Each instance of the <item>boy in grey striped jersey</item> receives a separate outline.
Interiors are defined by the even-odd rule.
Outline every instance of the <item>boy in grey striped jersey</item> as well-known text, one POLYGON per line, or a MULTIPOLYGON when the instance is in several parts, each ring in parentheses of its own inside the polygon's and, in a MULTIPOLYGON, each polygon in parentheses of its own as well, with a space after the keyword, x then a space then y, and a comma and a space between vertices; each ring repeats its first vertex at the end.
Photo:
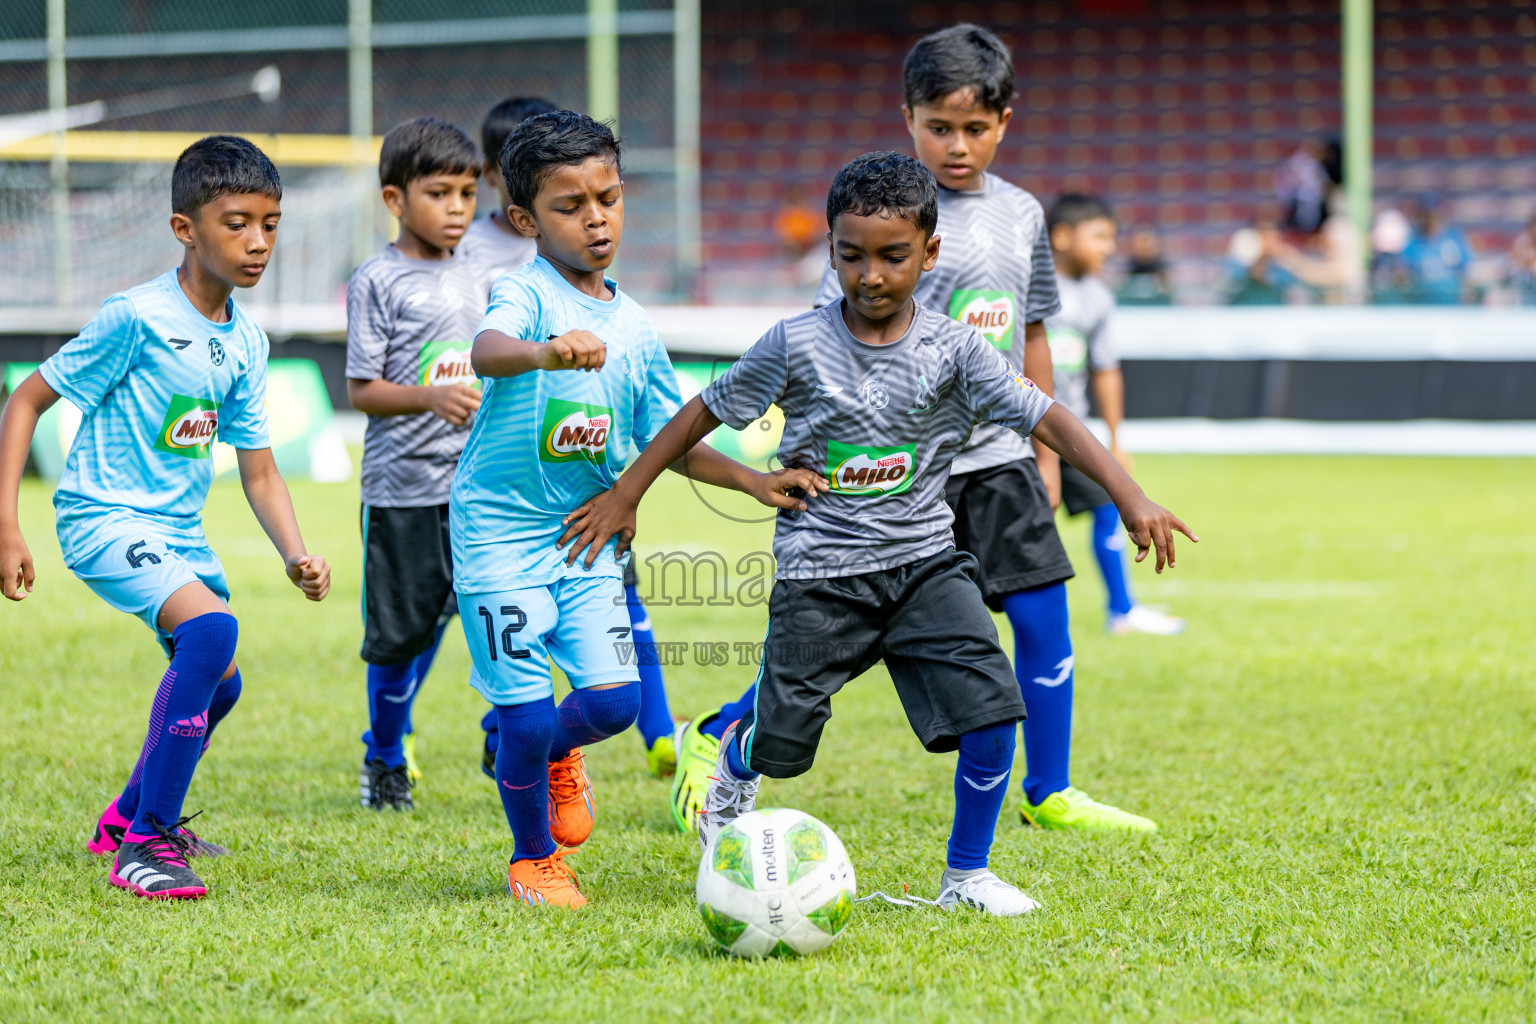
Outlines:
MULTIPOLYGON (((1011 118, 1015 73, 1009 48, 985 28, 963 23, 924 37, 904 59, 904 113, 918 159, 933 173, 940 187, 938 233, 942 241, 938 265, 918 284, 917 301, 976 327, 1013 367, 1053 395, 1052 359, 1044 321, 1061 310, 1044 213, 1034 196, 988 171, 1011 118)), ((948 487, 957 547, 978 558, 982 592, 990 609, 1006 613, 1015 635, 1014 668, 1029 716, 1024 726, 1027 768, 1019 814, 1027 824, 1061 828, 1154 830, 1155 822, 1094 800, 1071 785, 1069 773, 1074 677, 1065 583, 1074 573, 1055 526, 1054 508, 1060 501, 1060 465, 1053 451, 1035 449, 1008 430, 980 425, 956 460, 948 487)), ((829 267, 817 299, 818 304, 837 299, 836 277, 829 267)))
POLYGON ((565 518, 569 560, 586 552, 589 564, 610 537, 631 538, 639 500, 655 478, 722 422, 741 428, 778 404, 786 418, 778 456, 786 469, 814 472, 803 501, 779 515, 773 544, 779 570, 770 599, 762 668, 745 712, 725 729, 697 829, 706 857, 735 816, 752 809, 759 777, 793 778, 811 767, 835 692, 883 659, 917 737, 930 752, 958 750, 954 816, 938 904, 947 908, 966 905, 1003 917, 1025 913, 1039 905, 988 870, 989 851, 1012 765, 1016 727, 1026 709, 976 582, 976 558, 954 548, 945 483, 975 424, 984 422, 1040 437, 1113 494, 1143 553, 1156 546, 1159 568, 1172 560, 1172 530, 1188 531, 1172 514, 1151 502, 1077 419, 1051 402, 975 330, 913 300, 913 290, 938 258, 936 184, 917 160, 889 152, 862 155, 838 173, 826 205, 842 300, 780 323, 666 425, 616 484, 565 518))

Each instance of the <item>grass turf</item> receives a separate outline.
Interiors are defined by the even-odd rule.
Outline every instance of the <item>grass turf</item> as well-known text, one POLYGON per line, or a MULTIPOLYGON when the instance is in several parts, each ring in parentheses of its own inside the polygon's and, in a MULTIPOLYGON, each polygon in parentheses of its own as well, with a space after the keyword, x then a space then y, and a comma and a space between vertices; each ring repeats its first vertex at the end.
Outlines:
MULTIPOLYGON (((26 482, 22 513, 41 579, 29 601, 0 611, 0 671, 10 727, 0 754, 5 871, 0 876, 0 1020, 158 1020, 174 1010, 219 1020, 676 1019, 692 1013, 733 1020, 1447 1020, 1528 1018, 1536 1001, 1536 902, 1532 898, 1533 581, 1532 464, 1523 461, 1335 458, 1144 458, 1148 491, 1189 519, 1205 542, 1181 547, 1179 569, 1160 579, 1137 567, 1139 595, 1189 618, 1183 638, 1106 637, 1082 520, 1063 528, 1083 575, 1071 585, 1078 669, 1074 781, 1094 795, 1160 819, 1161 834, 1134 838, 1024 830, 1009 799, 992 858, 995 870, 1044 902, 1044 911, 1015 921, 864 905, 829 953, 800 961, 737 962, 713 951, 692 906, 695 843, 670 831, 666 786, 648 777, 633 733, 590 749, 600 825, 574 862, 593 904, 581 914, 532 911, 507 897, 504 865, 511 846, 497 798, 478 768, 480 699, 467 687, 463 636, 455 628, 415 710, 426 776, 412 816, 361 812, 355 794, 365 707, 359 661, 356 485, 293 486, 309 543, 336 567, 331 599, 312 607, 290 585, 234 486, 216 487, 206 519, 235 589, 245 695, 202 765, 186 806, 206 809, 200 830, 234 852, 203 867, 211 898, 176 905, 139 902, 106 884, 107 865, 84 852, 88 829, 133 762, 163 660, 141 625, 98 601, 60 565, 45 487, 26 482)), ((797 781, 765 784, 764 803, 802 807, 833 825, 849 847, 862 888, 935 893, 947 831, 953 756, 923 755, 879 669, 840 696, 815 769, 797 781)), ((713 546, 731 560, 768 546, 768 529, 735 496, 699 495, 670 477, 642 510, 642 554, 713 546)), ((764 607, 653 607, 661 640, 750 642, 761 637, 764 607)), ((739 692, 753 670, 696 664, 668 668, 675 711, 694 712, 739 692)))

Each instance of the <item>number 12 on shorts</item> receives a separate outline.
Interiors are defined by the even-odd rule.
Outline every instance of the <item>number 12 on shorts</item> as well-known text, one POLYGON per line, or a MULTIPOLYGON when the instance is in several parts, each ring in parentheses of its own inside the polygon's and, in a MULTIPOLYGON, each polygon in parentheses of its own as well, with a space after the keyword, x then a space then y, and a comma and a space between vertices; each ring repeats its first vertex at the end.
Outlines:
MULTIPOLYGON (((500 638, 501 649, 510 659, 529 659, 532 655, 528 649, 514 647, 514 636, 525 628, 528 616, 517 606, 501 606, 499 610, 503 619, 509 620, 501 631, 500 638)), ((486 638, 492 661, 498 660, 495 626, 495 619, 490 609, 484 606, 478 606, 478 613, 485 621, 486 638)))

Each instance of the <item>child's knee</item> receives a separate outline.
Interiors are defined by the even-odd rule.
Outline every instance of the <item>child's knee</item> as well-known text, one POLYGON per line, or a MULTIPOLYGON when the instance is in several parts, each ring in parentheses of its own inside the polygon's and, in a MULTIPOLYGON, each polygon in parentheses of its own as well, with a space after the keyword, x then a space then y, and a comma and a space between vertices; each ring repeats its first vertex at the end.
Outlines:
POLYGON ((553 703, 549 697, 538 701, 515 705, 498 705, 494 707, 501 748, 514 752, 532 749, 547 752, 555 736, 558 725, 553 703))
POLYGON ((632 682, 620 686, 576 691, 577 698, 581 705, 582 716, 593 730, 608 736, 615 735, 630 727, 638 716, 641 700, 640 683, 632 682))
POLYGON ((173 631, 172 640, 177 660, 193 659, 218 678, 227 678, 233 674, 238 635, 238 624, 234 616, 227 612, 209 612, 183 622, 173 631))
POLYGON ((975 729, 959 737, 959 750, 962 757, 979 764, 995 767, 1000 770, 1011 767, 1016 747, 1016 722, 1010 720, 975 729))

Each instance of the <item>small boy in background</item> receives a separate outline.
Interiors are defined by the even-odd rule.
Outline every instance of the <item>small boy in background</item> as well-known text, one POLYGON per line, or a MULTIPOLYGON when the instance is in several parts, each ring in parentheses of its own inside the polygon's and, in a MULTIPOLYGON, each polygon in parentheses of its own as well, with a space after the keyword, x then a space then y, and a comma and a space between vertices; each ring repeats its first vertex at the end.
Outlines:
MULTIPOLYGON (((1047 222, 1062 309, 1045 320, 1053 364, 1056 399, 1082 420, 1089 416, 1088 387, 1109 433, 1109 451, 1129 473, 1134 463, 1119 442, 1118 430, 1123 418, 1124 384, 1111 328, 1115 296, 1098 275, 1115 249, 1117 229, 1110 205, 1100 197, 1065 193, 1049 208, 1047 222)), ((1061 467, 1061 497, 1069 515, 1092 513, 1092 549, 1106 586, 1108 599, 1107 628, 1110 633, 1178 634, 1184 627, 1184 621, 1133 601, 1119 514, 1105 490, 1065 462, 1061 467)))
POLYGON ((399 223, 398 239, 359 267, 348 284, 347 391, 354 408, 368 415, 361 474, 364 642, 370 729, 361 736, 366 750, 359 781, 362 807, 412 809, 411 789, 420 773, 415 763, 412 707, 434 658, 446 624, 456 612, 448 522, 448 499, 454 473, 480 399, 478 380, 470 366, 470 346, 485 303, 478 279, 454 252, 473 218, 481 164, 473 142, 460 128, 436 118, 422 117, 398 125, 384 138, 379 169, 384 204, 399 223))
MULTIPOLYGON (((470 263, 489 291, 497 279, 535 259, 535 241, 518 232, 506 215, 511 202, 498 160, 501 150, 511 132, 529 117, 559 110, 544 98, 511 97, 500 102, 486 114, 481 129, 484 160, 484 181, 496 190, 500 204, 489 216, 472 222, 457 253, 470 263)), ((676 765, 673 721, 651 622, 638 591, 636 558, 625 562, 623 584, 640 674, 641 704, 636 726, 644 743, 648 771, 658 779, 673 775, 676 765)), ((488 777, 495 777, 495 756, 499 740, 495 712, 491 709, 482 720, 484 738, 481 768, 488 777)))

